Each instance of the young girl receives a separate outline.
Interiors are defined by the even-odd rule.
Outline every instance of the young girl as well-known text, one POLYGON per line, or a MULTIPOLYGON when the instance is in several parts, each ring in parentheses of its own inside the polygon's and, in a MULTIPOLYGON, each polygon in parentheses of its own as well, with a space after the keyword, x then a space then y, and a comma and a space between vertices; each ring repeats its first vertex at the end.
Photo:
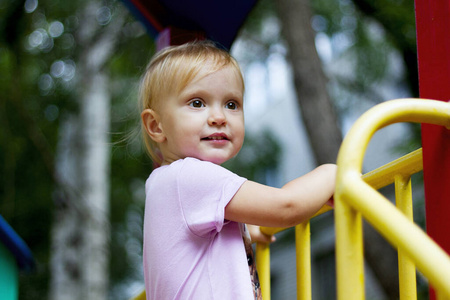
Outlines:
MULTIPOLYGON (((244 120, 243 107, 244 82, 238 63, 225 51, 217 48, 210 42, 195 42, 180 46, 170 47, 157 54, 150 63, 142 80, 140 93, 142 126, 146 146, 153 160, 162 165, 153 171, 146 183, 146 200, 144 230, 144 270, 147 299, 260 299, 259 285, 253 270, 251 253, 246 255, 246 247, 250 252, 252 248, 242 242, 248 234, 245 223, 261 226, 290 227, 307 220, 333 196, 336 169, 335 165, 323 165, 309 173, 290 182, 280 189, 259 184, 238 176, 220 166, 239 152, 244 140, 244 120)), ((270 238, 257 231, 255 237, 269 242, 270 238)))

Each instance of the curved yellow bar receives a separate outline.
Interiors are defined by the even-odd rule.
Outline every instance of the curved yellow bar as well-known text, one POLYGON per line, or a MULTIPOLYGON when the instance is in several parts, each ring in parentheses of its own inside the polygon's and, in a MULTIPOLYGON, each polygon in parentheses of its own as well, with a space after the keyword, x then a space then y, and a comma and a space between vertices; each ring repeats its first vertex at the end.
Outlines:
POLYGON ((431 284, 442 294, 450 299, 450 257, 416 225, 413 223, 392 204, 363 180, 361 173, 364 154, 371 138, 376 131, 388 125, 399 122, 407 122, 428 123, 450 127, 450 103, 432 100, 416 99, 400 99, 386 102, 376 106, 367 112, 355 123, 342 144, 338 159, 338 171, 335 198, 336 245, 338 292, 338 299, 364 299, 364 280, 362 236, 362 216, 366 219, 395 246, 408 255, 416 264, 419 270, 429 279, 431 284))
POLYGON ((426 123, 444 126, 450 129, 450 103, 435 100, 415 99, 399 99, 385 102, 374 107, 365 113, 355 122, 341 146, 338 157, 338 164, 346 169, 352 169, 361 172, 364 155, 368 144, 374 133, 378 130, 394 123, 405 122, 426 123))

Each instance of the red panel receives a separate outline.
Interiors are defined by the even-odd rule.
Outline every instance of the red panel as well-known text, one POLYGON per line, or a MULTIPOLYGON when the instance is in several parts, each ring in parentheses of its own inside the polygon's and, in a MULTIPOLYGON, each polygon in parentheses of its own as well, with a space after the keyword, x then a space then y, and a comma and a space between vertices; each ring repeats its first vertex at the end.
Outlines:
MULTIPOLYGON (((446 101, 450 100, 450 0, 416 0, 416 18, 418 53, 419 75, 419 88, 421 98, 425 98, 446 101)), ((424 162, 424 175, 427 229, 428 234, 450 254, 450 131, 442 127, 425 124, 422 127, 422 138, 424 162)))

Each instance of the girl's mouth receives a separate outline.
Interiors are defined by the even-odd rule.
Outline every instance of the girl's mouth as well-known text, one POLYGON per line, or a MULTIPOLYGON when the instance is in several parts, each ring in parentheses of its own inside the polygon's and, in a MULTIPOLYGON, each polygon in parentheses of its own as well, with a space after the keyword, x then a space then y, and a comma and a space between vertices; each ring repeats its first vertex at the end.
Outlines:
POLYGON ((226 134, 220 133, 216 133, 218 134, 213 134, 209 136, 203 138, 200 140, 207 140, 205 141, 212 140, 229 140, 226 134))

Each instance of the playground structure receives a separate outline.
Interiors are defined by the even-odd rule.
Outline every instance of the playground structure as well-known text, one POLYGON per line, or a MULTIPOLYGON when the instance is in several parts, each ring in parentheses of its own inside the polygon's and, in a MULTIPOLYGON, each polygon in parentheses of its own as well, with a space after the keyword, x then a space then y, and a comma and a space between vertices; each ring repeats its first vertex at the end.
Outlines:
MULTIPOLYGON (((362 224, 362 218, 366 219, 375 228, 398 250, 399 262, 399 281, 400 299, 417 299, 416 288, 416 267, 426 277, 437 292, 438 299, 450 299, 450 257, 421 229, 413 222, 411 176, 422 170, 422 148, 361 176, 364 153, 371 138, 376 131, 388 125, 399 122, 411 122, 436 124, 450 128, 450 104, 439 101, 419 99, 400 99, 386 102, 375 107, 367 112, 355 123, 342 144, 338 158, 338 173, 335 197, 336 260, 337 268, 337 299, 364 299, 364 266, 362 224), (396 207, 375 190, 395 183, 396 197, 396 207)), ((310 221, 295 226, 297 262, 297 299, 311 299, 310 221)), ((263 299, 270 299, 270 245, 257 243, 256 259, 262 291, 263 299)), ((270 235, 280 232, 284 228, 273 228, 263 227, 262 231, 270 235)), ((325 206, 316 215, 321 214, 332 209, 325 206)))
MULTIPOLYGON (((427 278, 434 289, 430 289, 430 299, 450 299, 450 236, 449 232, 450 224, 450 154, 450 104, 445 102, 450 100, 450 41, 448 34, 450 27, 450 2, 446 0, 415 0, 420 92, 421 99, 407 99, 392 101, 376 106, 359 119, 342 145, 338 160, 338 178, 335 200, 336 250, 338 299, 364 299, 364 275, 362 239, 362 217, 374 226, 399 252, 399 269, 400 299, 416 299, 416 267, 427 278), (422 123, 422 142, 423 148, 364 175, 361 175, 363 154, 368 142, 375 131, 394 122, 413 122, 422 123), (410 176, 423 168, 424 177, 427 234, 412 222, 411 185, 410 176), (396 208, 375 190, 393 183, 396 187, 396 208)), ((173 44, 178 44, 199 37, 217 40, 228 48, 240 25, 256 1, 250 0, 242 11, 230 11, 236 16, 227 19, 235 20, 235 25, 225 39, 219 39, 220 31, 202 30, 201 26, 193 27, 183 25, 197 18, 201 9, 206 9, 206 1, 200 0, 191 2, 191 9, 197 5, 195 14, 175 12, 182 19, 174 23, 161 21, 173 12, 169 10, 159 15, 161 7, 176 8, 166 5, 171 1, 161 0, 124 0, 153 33, 159 48, 173 44)), ((309 221, 296 226, 297 276, 297 299, 311 299, 311 274, 309 221)), ((257 264, 264 300, 270 299, 270 251, 268 245, 257 245, 257 264)), ((283 229, 277 228, 263 228, 264 233, 273 234, 283 229)), ((145 292, 141 292, 135 299, 145 299, 145 292)), ((331 207, 324 207, 318 214, 328 211, 331 207)), ((208 16, 214 15, 209 11, 208 16)))

